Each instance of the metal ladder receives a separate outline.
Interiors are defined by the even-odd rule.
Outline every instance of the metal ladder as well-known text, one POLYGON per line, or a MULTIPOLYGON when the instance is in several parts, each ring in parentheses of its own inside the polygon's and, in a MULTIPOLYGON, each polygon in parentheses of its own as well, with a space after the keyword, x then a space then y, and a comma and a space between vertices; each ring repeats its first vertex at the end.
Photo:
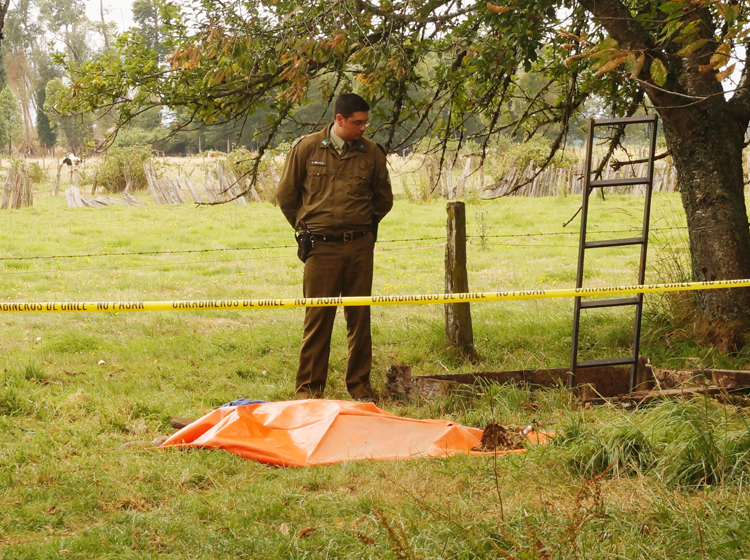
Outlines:
MULTIPOLYGON (((638 276, 638 284, 644 284, 648 239, 651 199, 653 183, 657 127, 657 116, 653 116, 612 119, 591 119, 588 132, 579 246, 576 282, 576 288, 583 288, 584 258, 586 250, 599 248, 637 245, 641 246, 638 276), (618 126, 631 124, 648 124, 650 129, 650 138, 647 177, 641 177, 604 180, 591 180, 592 168, 592 154, 596 127, 618 126), (629 185, 646 185, 642 233, 640 237, 591 241, 586 241, 589 197, 593 189, 629 185)), ((643 296, 642 292, 634 297, 615 299, 582 301, 582 297, 575 297, 570 372, 568 383, 570 387, 575 386, 577 370, 602 366, 631 365, 629 384, 631 392, 635 386, 639 357, 643 296), (613 307, 635 306, 633 349, 632 355, 624 357, 590 360, 578 360, 578 353, 581 310, 613 307)))

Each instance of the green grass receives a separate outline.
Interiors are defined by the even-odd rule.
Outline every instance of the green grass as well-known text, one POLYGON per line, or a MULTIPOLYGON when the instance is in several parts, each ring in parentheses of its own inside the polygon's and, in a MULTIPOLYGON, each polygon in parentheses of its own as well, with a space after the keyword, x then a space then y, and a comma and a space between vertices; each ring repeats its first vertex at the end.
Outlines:
MULTIPOLYGON (((170 433, 169 416, 195 417, 238 397, 277 400, 292 398, 303 314, 302 310, 0 315, 0 558, 547 558, 748 558, 750 523, 747 411, 696 400, 627 413, 604 407, 583 410, 562 387, 534 393, 521 387, 477 386, 431 402, 382 404, 391 413, 422 418, 443 418, 478 427, 492 420, 517 424, 539 423, 566 433, 556 444, 496 461, 486 457, 382 463, 369 461, 306 469, 279 469, 250 462, 221 451, 157 450, 151 440, 170 433)), ((74 209, 41 191, 31 209, 0 212, 0 293, 3 301, 109 301, 301 296, 302 265, 296 259, 289 227, 272 205, 74 209)), ((373 307, 374 384, 382 390, 385 370, 393 363, 412 364, 415 375, 565 366, 569 359, 572 303, 567 299, 473 305, 472 312, 478 360, 472 364, 444 342, 442 306, 373 307)), ((573 286, 577 251, 577 222, 561 227, 580 205, 579 197, 468 202, 468 234, 478 236, 477 211, 486 212, 485 239, 469 239, 469 282, 472 291, 573 286)), ((376 256, 375 293, 400 294, 443 292, 445 202, 413 203, 400 198, 382 225, 376 256)), ((645 325, 643 354, 653 356, 655 366, 748 368, 749 352, 723 353, 680 335, 667 323, 670 300, 653 299, 645 325)), ((677 195, 656 195, 648 282, 676 277, 671 264, 684 257, 685 235, 677 195)), ((638 197, 615 196, 593 200, 592 229, 599 237, 625 236, 637 225, 642 203, 638 197)), ((590 358, 627 350, 628 314, 593 314, 584 325, 583 347, 590 358)), ((590 285, 631 284, 635 251, 623 249, 600 253, 586 265, 590 285)), ((328 396, 345 399, 345 330, 340 316, 335 328, 328 396)))

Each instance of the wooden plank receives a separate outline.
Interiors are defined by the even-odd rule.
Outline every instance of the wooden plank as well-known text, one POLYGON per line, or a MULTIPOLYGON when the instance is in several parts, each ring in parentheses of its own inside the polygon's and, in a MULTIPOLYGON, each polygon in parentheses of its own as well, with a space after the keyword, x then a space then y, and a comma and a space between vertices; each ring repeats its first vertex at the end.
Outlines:
POLYGON ((66 190, 66 196, 69 202, 69 206, 79 208, 85 207, 85 204, 81 198, 80 193, 78 188, 72 185, 66 190))
POLYGON ((21 187, 23 179, 20 168, 19 167, 19 171, 14 180, 12 188, 11 196, 10 207, 16 209, 20 208, 21 187))
POLYGON ((253 202, 261 202, 261 198, 253 185, 252 186, 249 177, 245 177, 244 180, 246 188, 246 199, 247 199, 253 202))
POLYGON ((65 192, 65 194, 68 206, 73 208, 76 207, 75 201, 69 188, 65 192))
POLYGON ((219 195, 218 190, 216 184, 216 180, 212 174, 206 175, 206 180, 203 184, 203 188, 204 188, 209 201, 215 204, 222 201, 221 197, 219 195))
MULTIPOLYGON (((543 387, 564 386, 567 382, 569 371, 568 367, 528 370, 520 370, 497 372, 481 372, 462 374, 423 376, 425 378, 462 384, 493 383, 512 383, 543 387)), ((580 387, 589 387, 594 395, 600 395, 604 397, 611 397, 629 392, 629 386, 630 366, 601 366, 582 369, 577 372, 576 379, 580 387)), ((643 389, 652 387, 654 383, 654 373, 648 363, 648 359, 642 357, 639 362, 636 378, 636 389, 643 389)))
POLYGON ((100 203, 108 206, 112 205, 129 206, 124 200, 120 199, 111 198, 107 197, 97 196, 93 199, 100 203))
POLYGON ((182 189, 178 179, 168 179, 169 185, 177 200, 176 201, 177 204, 186 204, 186 203, 182 189))
POLYGON ((670 389, 690 385, 702 385, 709 384, 728 389, 733 389, 750 387, 750 371, 703 368, 698 369, 682 370, 658 369, 654 370, 655 377, 660 387, 664 389, 670 389))
POLYGON ((180 203, 178 198, 176 194, 172 188, 170 180, 167 178, 157 179, 157 184, 161 190, 162 194, 166 201, 166 204, 172 205, 180 203))
POLYGON ((156 204, 162 204, 161 197, 157 192, 156 188, 154 184, 154 178, 151 173, 152 168, 150 161, 146 161, 143 165, 145 174, 147 179, 147 183, 149 191, 153 199, 156 204))
POLYGON ((195 185, 189 175, 183 178, 185 183, 188 188, 189 193, 195 203, 204 203, 195 186, 195 185))
POLYGON ((25 206, 33 207, 33 182, 31 178, 27 176, 26 183, 26 187, 25 206))
POLYGON ((60 186, 61 168, 66 164, 59 162, 59 158, 58 157, 57 172, 56 176, 55 185, 54 195, 56 198, 59 194, 60 186))
POLYGON ((204 190, 210 203, 215 203, 219 202, 219 200, 214 189, 213 184, 213 177, 208 174, 205 177, 204 186, 204 190))
POLYGON ((101 208, 107 206, 107 204, 100 202, 95 199, 91 199, 84 197, 80 196, 83 203, 86 207, 95 208, 101 208))
POLYGON ((217 163, 217 170, 221 170, 222 172, 223 183, 227 192, 229 199, 234 199, 234 203, 238 205, 246 205, 247 201, 243 195, 243 189, 235 174, 231 169, 227 169, 223 166, 217 163))
POLYGON ((2 199, 2 203, 0 205, 0 209, 6 209, 9 207, 11 198, 12 190, 15 179, 15 169, 12 167, 10 167, 7 176, 2 199))
POLYGON ((146 206, 145 202, 142 201, 129 193, 126 192, 122 194, 122 198, 126 203, 127 205, 132 206, 146 206))
MULTIPOLYGON (((711 395, 721 394, 726 391, 719 387, 688 387, 686 388, 649 391, 642 391, 616 396, 613 400, 620 402, 641 402, 643 403, 658 399, 671 399, 688 397, 700 394, 711 395)), ((599 399, 590 399, 594 401, 599 399)))
POLYGON ((171 204, 171 197, 165 191, 161 182, 156 176, 155 170, 151 161, 149 161, 150 176, 152 177, 154 187, 154 191, 156 192, 159 202, 158 203, 163 205, 167 205, 171 204))
POLYGON ((159 182, 164 193, 169 203, 173 205, 180 205, 180 198, 178 193, 172 181, 168 178, 164 177, 159 182))

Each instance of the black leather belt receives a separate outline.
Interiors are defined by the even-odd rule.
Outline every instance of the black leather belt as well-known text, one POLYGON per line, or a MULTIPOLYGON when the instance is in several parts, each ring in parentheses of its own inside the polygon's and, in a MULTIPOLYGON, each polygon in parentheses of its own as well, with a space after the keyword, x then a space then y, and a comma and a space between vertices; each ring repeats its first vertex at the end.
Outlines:
POLYGON ((343 234, 344 235, 314 234, 314 236, 316 241, 331 242, 338 242, 349 243, 357 239, 361 238, 371 232, 369 231, 350 231, 343 234))

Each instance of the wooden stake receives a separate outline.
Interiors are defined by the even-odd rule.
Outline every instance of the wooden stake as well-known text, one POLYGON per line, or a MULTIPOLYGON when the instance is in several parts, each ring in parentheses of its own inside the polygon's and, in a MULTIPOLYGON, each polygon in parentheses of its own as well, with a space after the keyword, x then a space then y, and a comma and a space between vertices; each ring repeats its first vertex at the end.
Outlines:
MULTIPOLYGON (((448 202, 447 207, 447 239, 445 263, 445 293, 468 293, 468 278, 466 266, 466 229, 465 206, 463 202, 448 202)), ((463 352, 470 355, 474 353, 473 340, 473 333, 469 303, 459 303, 455 304, 445 304, 445 317, 446 335, 448 340, 459 347, 463 352)))

